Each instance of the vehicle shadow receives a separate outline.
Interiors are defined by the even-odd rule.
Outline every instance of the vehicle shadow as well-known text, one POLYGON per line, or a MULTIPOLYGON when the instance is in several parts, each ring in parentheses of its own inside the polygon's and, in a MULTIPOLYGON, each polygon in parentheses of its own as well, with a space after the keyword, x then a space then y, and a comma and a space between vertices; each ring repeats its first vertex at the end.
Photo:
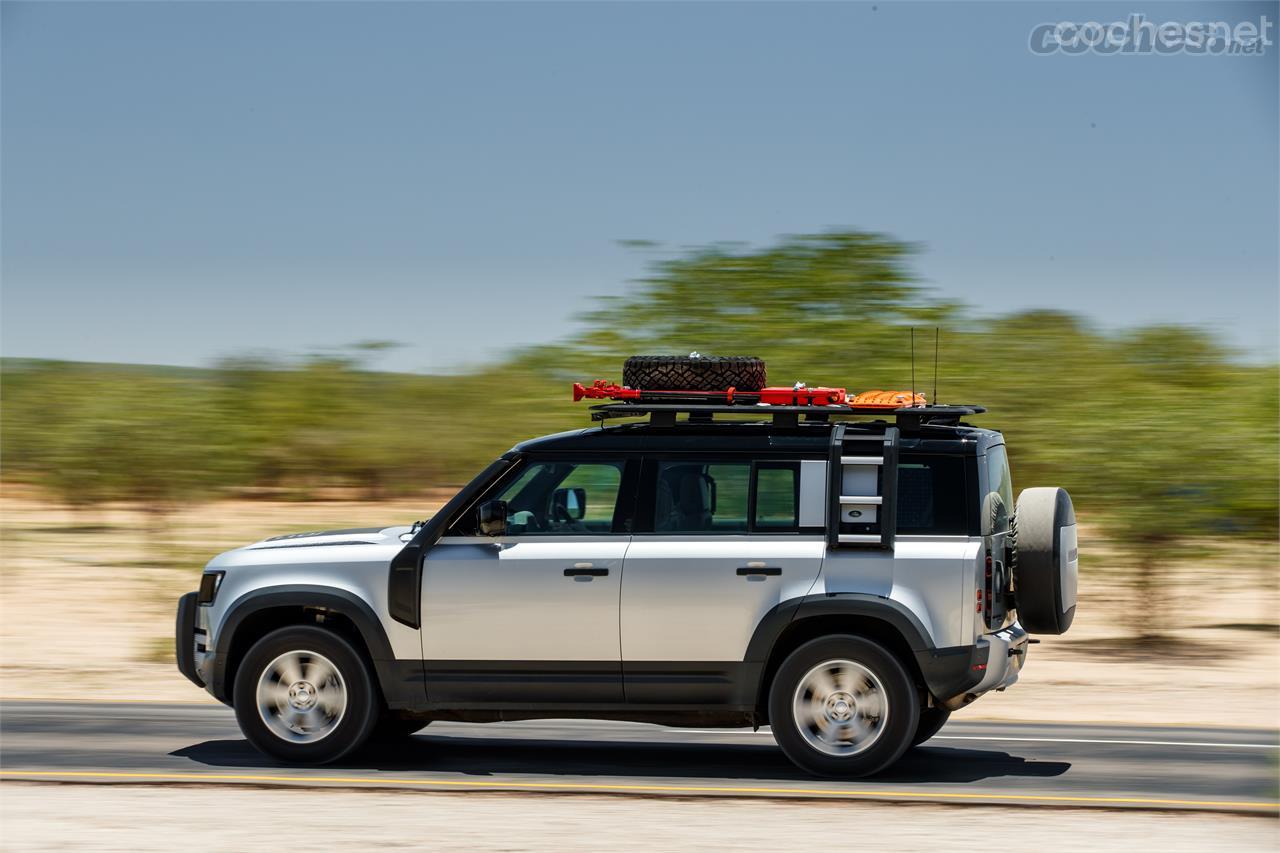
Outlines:
MULTIPOLYGON (((646 778, 731 779, 762 781, 807 780, 813 778, 793 766, 775 744, 665 743, 419 735, 396 743, 369 745, 354 756, 326 767, 361 771, 455 773, 471 776, 542 775, 646 778)), ((961 783, 1008 777, 1050 778, 1062 775, 1072 766, 1067 762, 1030 760, 998 750, 926 746, 909 751, 897 764, 873 778, 880 783, 961 783)), ((258 752, 244 740, 211 740, 169 753, 204 765, 223 768, 270 768, 284 766, 258 752)))

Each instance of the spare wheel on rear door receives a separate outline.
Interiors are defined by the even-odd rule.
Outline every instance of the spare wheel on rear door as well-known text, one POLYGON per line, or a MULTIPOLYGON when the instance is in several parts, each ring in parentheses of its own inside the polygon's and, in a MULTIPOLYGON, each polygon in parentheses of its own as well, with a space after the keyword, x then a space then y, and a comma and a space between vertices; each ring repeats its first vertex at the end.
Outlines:
POLYGON ((1070 495, 1061 488, 1039 487, 1024 490, 1018 497, 1014 519, 1011 561, 1018 620, 1029 633, 1065 634, 1073 620, 1076 606, 1078 579, 1078 553, 1076 521, 1070 495))

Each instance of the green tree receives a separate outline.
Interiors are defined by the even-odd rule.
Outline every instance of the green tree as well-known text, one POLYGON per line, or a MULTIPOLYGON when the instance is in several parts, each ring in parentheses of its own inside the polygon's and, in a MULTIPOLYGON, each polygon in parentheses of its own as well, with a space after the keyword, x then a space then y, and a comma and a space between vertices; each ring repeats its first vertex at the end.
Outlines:
POLYGON ((1161 571, 1193 541, 1276 539, 1280 482, 1280 371, 1275 364, 1247 364, 1203 330, 1170 325, 1106 332, 1069 313, 1047 309, 984 318, 940 297, 914 277, 910 261, 920 247, 879 234, 849 231, 790 237, 764 248, 721 244, 656 258, 646 276, 584 317, 584 331, 559 344, 522 349, 478 371, 449 377, 373 371, 369 361, 391 344, 373 341, 292 360, 235 359, 208 371, 7 360, 3 363, 2 458, 4 478, 39 483, 75 507, 123 499, 145 509, 159 527, 171 507, 237 490, 314 497, 332 488, 357 489, 370 499, 457 483, 527 436, 586 425, 585 408, 569 401, 570 381, 618 377, 626 355, 671 353, 746 354, 767 358, 771 381, 899 389, 911 386, 910 327, 917 327, 916 388, 932 394, 932 328, 943 327, 938 389, 943 401, 981 402, 990 410, 976 421, 1006 434, 1016 481, 1022 486, 1058 484, 1070 490, 1083 522, 1109 539, 1125 556, 1136 599, 1145 605, 1137 632, 1155 635, 1163 626, 1161 571))

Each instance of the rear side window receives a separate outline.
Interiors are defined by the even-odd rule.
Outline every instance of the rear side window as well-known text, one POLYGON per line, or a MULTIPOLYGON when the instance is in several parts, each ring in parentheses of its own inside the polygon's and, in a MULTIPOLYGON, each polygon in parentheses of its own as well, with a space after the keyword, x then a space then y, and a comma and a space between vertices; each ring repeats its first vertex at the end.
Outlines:
POLYGON ((654 463, 653 530, 657 533, 704 534, 789 533, 798 531, 799 483, 799 463, 790 461, 725 461, 661 460, 654 463))
POLYGON ((703 463, 679 461, 663 461, 658 463, 654 520, 655 533, 746 533, 747 525, 751 466, 749 462, 703 463))
POLYGON ((799 485, 799 464, 788 463, 758 463, 756 470, 756 489, 754 519, 754 529, 764 532, 771 531, 791 532, 798 529, 799 485))
POLYGON ((994 533, 1008 529, 1008 518, 1014 509, 1014 498, 1010 470, 1004 445, 994 445, 987 450, 986 463, 988 482, 988 492, 998 494, 1003 504, 1000 520, 994 533))
POLYGON ((957 456, 931 455, 916 455, 903 453, 899 463, 897 513, 897 533, 903 534, 967 535, 969 531, 966 471, 965 459, 957 456))

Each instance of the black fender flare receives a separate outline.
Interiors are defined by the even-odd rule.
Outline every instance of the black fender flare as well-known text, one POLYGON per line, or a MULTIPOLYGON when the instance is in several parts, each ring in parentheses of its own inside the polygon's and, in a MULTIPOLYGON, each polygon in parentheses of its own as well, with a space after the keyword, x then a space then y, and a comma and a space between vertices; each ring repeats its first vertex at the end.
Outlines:
POLYGON ((828 593, 798 597, 779 603, 760 620, 749 644, 744 660, 762 663, 767 661, 779 637, 794 621, 820 616, 870 617, 886 622, 897 630, 913 651, 933 649, 934 645, 920 620, 903 605, 890 599, 866 593, 828 593))
POLYGON ((988 649, 976 646, 937 647, 919 618, 904 605, 894 600, 867 593, 825 593, 789 599, 775 606, 760 620, 750 642, 744 659, 758 673, 757 696, 764 685, 767 665, 779 638, 795 622, 811 618, 833 616, 876 619, 887 624, 898 633, 911 651, 926 687, 933 696, 940 700, 962 694, 981 680, 983 672, 972 667, 986 663, 988 649))
MULTIPOLYGON (((335 612, 349 619, 359 632, 375 668, 376 675, 388 704, 398 707, 414 695, 412 690, 405 696, 405 673, 400 672, 410 661, 396 661, 388 637, 371 605, 364 599, 350 591, 332 587, 309 585, 278 585, 251 590, 237 599, 228 607, 218 629, 210 682, 211 693, 221 701, 227 702, 231 694, 228 683, 228 667, 232 647, 237 631, 250 616, 268 609, 286 607, 304 607, 335 612)), ((420 661, 412 661, 418 670, 417 677, 408 680, 416 683, 419 693, 423 690, 420 661)), ((416 697, 419 703, 425 697, 416 697)))

